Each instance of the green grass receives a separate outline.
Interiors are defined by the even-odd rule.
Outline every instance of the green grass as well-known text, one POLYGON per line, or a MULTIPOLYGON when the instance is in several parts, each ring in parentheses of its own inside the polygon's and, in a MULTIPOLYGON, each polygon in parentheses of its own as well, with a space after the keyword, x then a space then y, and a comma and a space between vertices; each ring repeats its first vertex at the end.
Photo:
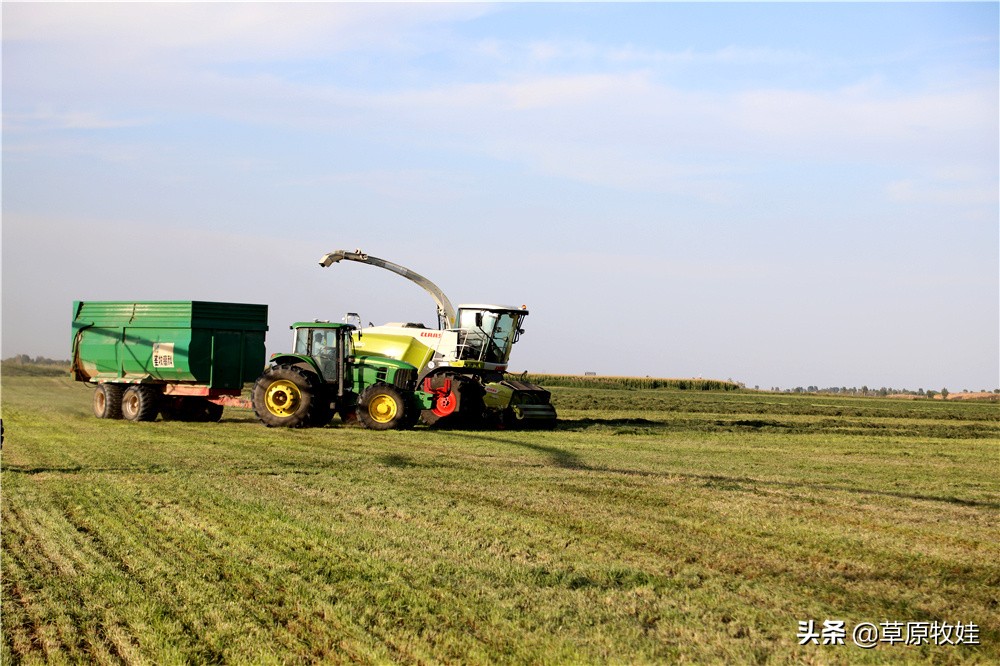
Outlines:
POLYGON ((662 378, 615 376, 528 374, 528 373, 509 375, 513 378, 550 387, 629 389, 670 389, 700 391, 734 391, 740 388, 739 384, 731 381, 695 378, 662 378))
POLYGON ((1000 658, 1000 410, 993 404, 678 391, 553 388, 562 423, 552 432, 429 431, 379 433, 339 426, 301 431, 265 429, 247 412, 228 410, 221 424, 110 422, 90 416, 90 391, 64 378, 3 376, 2 490, 2 663, 667 663, 686 661, 709 663, 996 663, 1000 658), (977 623, 981 646, 799 646, 797 622, 810 619, 848 622, 931 621, 977 623))

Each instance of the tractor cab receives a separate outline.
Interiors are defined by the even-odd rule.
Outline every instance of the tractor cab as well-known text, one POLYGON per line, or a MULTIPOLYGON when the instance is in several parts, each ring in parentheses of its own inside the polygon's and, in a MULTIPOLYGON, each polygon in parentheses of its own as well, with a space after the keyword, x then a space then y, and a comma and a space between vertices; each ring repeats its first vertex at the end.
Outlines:
POLYGON ((343 368, 339 364, 353 356, 354 350, 351 335, 355 327, 347 324, 316 321, 312 322, 298 322, 292 325, 293 335, 292 353, 313 359, 324 382, 334 382, 342 374, 343 368))
POLYGON ((491 364, 506 365, 509 358, 512 347, 522 333, 521 322, 528 312, 524 306, 519 307, 492 305, 462 305, 457 309, 455 329, 459 332, 458 359, 480 361, 491 364))

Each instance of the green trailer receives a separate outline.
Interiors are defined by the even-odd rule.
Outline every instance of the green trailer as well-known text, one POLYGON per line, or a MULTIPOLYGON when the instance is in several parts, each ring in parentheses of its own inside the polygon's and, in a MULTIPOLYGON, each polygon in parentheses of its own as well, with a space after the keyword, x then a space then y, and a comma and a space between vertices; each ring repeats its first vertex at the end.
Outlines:
POLYGON ((158 414, 181 420, 219 420, 224 404, 241 404, 240 396, 243 385, 257 379, 266 363, 265 336, 267 329, 267 305, 195 301, 76 301, 73 305, 72 336, 72 373, 75 379, 96 385, 93 406, 95 415, 101 418, 124 418, 135 421, 153 421, 158 414))
POLYGON ((93 411, 98 418, 123 418, 134 421, 154 421, 161 413, 165 419, 219 421, 225 405, 254 410, 260 421, 270 427, 323 427, 337 412, 345 422, 356 419, 367 428, 383 430, 413 427, 422 409, 430 408, 431 394, 416 390, 417 368, 397 359, 356 355, 352 339, 353 326, 323 321, 294 323, 292 352, 275 354, 265 362, 265 334, 268 329, 266 305, 189 301, 109 302, 77 301, 73 307, 72 340, 72 372, 75 379, 94 384, 93 411), (251 400, 240 397, 245 384, 254 383, 251 400))

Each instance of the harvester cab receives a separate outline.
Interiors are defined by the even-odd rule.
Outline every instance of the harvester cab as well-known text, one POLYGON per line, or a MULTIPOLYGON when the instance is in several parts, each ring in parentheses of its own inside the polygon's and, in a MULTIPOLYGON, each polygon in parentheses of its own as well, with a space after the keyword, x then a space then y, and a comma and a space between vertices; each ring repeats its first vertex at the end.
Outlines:
POLYGON ((433 282, 409 269, 357 250, 353 252, 339 250, 326 254, 319 263, 324 268, 346 259, 387 269, 419 285, 431 295, 437 305, 438 329, 430 329, 420 324, 393 323, 367 328, 353 335, 357 354, 395 359, 412 364, 418 371, 418 389, 433 396, 431 407, 421 411, 421 419, 429 426, 445 418, 471 425, 489 423, 543 427, 554 427, 556 415, 549 392, 533 384, 509 380, 504 377, 512 348, 523 332, 522 323, 528 312, 526 307, 486 304, 460 305, 456 312, 449 299, 433 282))
POLYGON ((516 308, 508 306, 486 305, 461 305, 457 312, 455 329, 458 333, 458 347, 455 354, 456 360, 479 361, 501 371, 506 369, 512 347, 523 331, 520 327, 523 318, 528 315, 527 307, 516 308))

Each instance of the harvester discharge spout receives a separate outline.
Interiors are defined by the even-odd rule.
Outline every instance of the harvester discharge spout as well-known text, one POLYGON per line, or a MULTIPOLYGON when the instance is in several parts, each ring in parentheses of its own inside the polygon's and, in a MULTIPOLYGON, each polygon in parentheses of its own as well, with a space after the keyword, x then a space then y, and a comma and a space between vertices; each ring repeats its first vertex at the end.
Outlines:
POLYGON ((455 309, 443 291, 427 278, 409 269, 389 261, 368 255, 359 249, 354 251, 338 250, 325 254, 320 261, 320 267, 328 267, 345 259, 384 268, 401 276, 413 282, 421 287, 431 295, 437 305, 439 328, 449 328, 455 325, 455 309))

